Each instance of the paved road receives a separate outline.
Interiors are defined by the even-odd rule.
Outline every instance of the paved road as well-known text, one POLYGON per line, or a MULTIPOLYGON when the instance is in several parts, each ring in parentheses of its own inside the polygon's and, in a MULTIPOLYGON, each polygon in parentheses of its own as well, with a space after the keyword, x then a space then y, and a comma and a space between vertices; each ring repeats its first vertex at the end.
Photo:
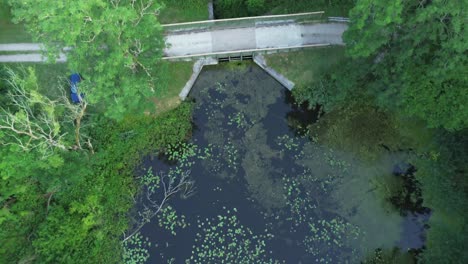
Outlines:
MULTIPOLYGON (((8 54, 0 55, 0 63, 3 62, 44 62, 48 59, 42 55, 41 52, 44 48, 42 44, 38 43, 15 43, 13 44, 0 44, 0 52, 10 52, 13 54, 8 54)), ((56 60, 56 62, 66 62, 66 55, 62 52, 56 60)), ((64 48, 65 52, 71 49, 69 48, 64 48)))
MULTIPOLYGON (((0 63, 4 62, 44 62, 48 59, 41 54, 39 53, 26 53, 28 54, 24 54, 4 55, 0 55, 0 63)), ((62 52, 56 60, 56 62, 66 62, 66 57, 62 52)))
POLYGON ((216 30, 205 32, 191 32, 175 34, 168 34, 165 41, 168 45, 164 53, 166 57, 170 57, 211 53, 235 51, 251 49, 278 48, 284 48, 315 44, 324 44, 343 45, 342 34, 347 28, 347 24, 343 23, 298 24, 293 23, 284 25, 270 26, 260 26, 248 28, 240 28, 216 30))
POLYGON ((0 44, 0 51, 36 51, 40 52, 42 49, 42 45, 34 43, 17 43, 13 44, 0 44))
MULTIPOLYGON (((331 23, 299 24, 292 23, 273 26, 271 25, 258 25, 255 27, 222 29, 202 32, 168 33, 165 38, 168 47, 164 50, 165 57, 170 57, 203 54, 217 52, 226 52, 250 49, 277 48, 284 48, 315 44, 324 44, 343 45, 342 34, 347 28, 347 24, 343 23, 331 23)), ((42 62, 47 60, 39 53, 42 49, 42 45, 37 43, 18 43, 16 44, 0 44, 0 52, 28 52, 23 54, 0 55, 0 62, 42 62)), ((62 62, 66 61, 66 56, 62 53, 58 61, 62 62)))

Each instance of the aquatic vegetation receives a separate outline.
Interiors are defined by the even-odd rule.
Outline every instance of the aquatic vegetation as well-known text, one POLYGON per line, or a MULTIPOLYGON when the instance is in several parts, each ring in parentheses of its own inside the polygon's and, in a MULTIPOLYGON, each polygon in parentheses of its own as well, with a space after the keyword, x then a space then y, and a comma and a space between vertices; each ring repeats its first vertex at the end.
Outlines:
POLYGON ((129 239, 123 242, 123 263, 128 264, 145 264, 149 257, 150 257, 149 252, 149 248, 151 247, 151 243, 147 237, 143 237, 140 233, 137 233, 129 239))
POLYGON ((203 148, 203 150, 198 154, 198 158, 202 159, 200 160, 210 159, 212 156, 213 150, 213 146, 210 142, 207 147, 203 148))
POLYGON ((267 210, 271 210, 283 207, 287 204, 284 198, 281 179, 274 179, 269 176, 274 172, 272 164, 257 151, 250 151, 245 154, 245 156, 241 164, 245 174, 245 178, 247 182, 247 187, 252 197, 267 210))
POLYGON ((279 147, 283 147, 290 151, 298 152, 300 146, 296 139, 291 137, 288 135, 284 135, 282 136, 278 136, 277 140, 277 144, 279 147))
POLYGON ((224 164, 222 162, 222 157, 220 152, 216 149, 216 151, 211 152, 209 158, 206 159, 202 161, 203 166, 206 171, 214 175, 219 176, 224 168, 224 164))
POLYGON ((245 173, 245 179, 247 182, 247 187, 252 195, 252 197, 266 209, 271 210, 274 208, 280 208, 286 206, 286 201, 284 197, 282 185, 282 180, 280 177, 276 178, 271 177, 276 173, 279 173, 279 170, 275 169, 272 159, 279 157, 279 153, 270 147, 267 142, 267 132, 261 124, 256 124, 247 131, 243 141, 246 147, 244 156, 241 165, 245 173))
POLYGON ((329 220, 325 220, 323 219, 314 221, 309 223, 310 232, 304 240, 307 252, 315 256, 318 263, 334 263, 348 261, 352 258, 355 250, 354 249, 359 242, 361 231, 358 227, 353 225, 341 218, 336 217, 329 220))
MULTIPOLYGON (((285 220, 291 221, 296 228, 300 225, 305 223, 311 216, 312 211, 317 208, 317 203, 311 198, 311 194, 303 188, 301 184, 298 179, 287 177, 283 177, 283 187, 285 191, 285 197, 286 203, 289 209, 289 215, 285 220)), ((291 230, 295 232, 295 229, 291 230)))
POLYGON ((208 172, 218 176, 226 177, 231 178, 237 173, 239 166, 239 162, 240 157, 239 153, 239 149, 235 143, 229 138, 224 142, 224 138, 219 138, 223 143, 209 143, 207 147, 203 148, 200 148, 197 152, 196 158, 202 162, 205 168, 208 172))
POLYGON ((238 112, 234 114, 228 116, 229 121, 226 123, 229 125, 234 125, 238 128, 242 129, 246 129, 250 126, 248 120, 247 122, 246 115, 242 112, 238 112))
MULTIPOLYGON (((395 128, 397 124, 394 118, 370 106, 353 104, 345 108, 334 111, 324 115, 318 122, 310 126, 311 134, 317 138, 319 143, 323 144, 331 148, 353 153, 364 161, 372 162, 379 158, 380 154, 385 150, 381 145, 384 144, 392 148, 396 149, 400 146, 401 138, 395 128)), ((400 147, 408 148, 408 145, 400 147)))
POLYGON ((415 252, 405 252, 396 247, 392 249, 384 249, 378 248, 361 263, 366 264, 390 264, 394 263, 403 264, 413 264, 418 263, 416 259, 415 252))
POLYGON ((167 157, 169 161, 176 161, 182 166, 191 167, 189 166, 193 165, 193 161, 189 161, 190 158, 196 156, 197 152, 197 147, 194 143, 178 142, 180 143, 170 145, 167 147, 164 153, 167 157))
POLYGON ((169 205, 161 209, 160 214, 158 214, 158 222, 159 226, 169 231, 172 235, 176 236, 176 228, 185 228, 190 224, 188 223, 187 223, 184 215, 178 215, 175 210, 172 206, 169 205))
POLYGON ((402 178, 396 176, 388 173, 377 176, 371 179, 371 183, 379 194, 382 201, 382 205, 390 210, 394 211, 399 209, 395 205, 391 203, 391 200, 396 197, 400 197, 400 195, 404 190, 404 183, 402 178))
POLYGON ((231 139, 228 139, 226 144, 224 147, 224 154, 223 152, 226 162, 227 160, 227 167, 232 169, 236 172, 239 164, 239 159, 238 150, 234 144, 233 143, 231 139))
POLYGON ((219 93, 221 93, 225 91, 225 84, 224 84, 220 82, 216 82, 215 86, 215 90, 219 93))
POLYGON ((399 219, 399 213, 389 214, 382 209, 383 200, 377 200, 372 193, 362 194, 362 188, 372 188, 372 181, 390 164, 394 164, 394 159, 389 158, 372 169, 367 168, 364 164, 356 163, 355 157, 318 144, 310 141, 300 144, 296 144, 286 136, 277 138, 282 140, 281 145, 285 151, 294 150, 290 153, 298 153, 292 157, 302 172, 296 171, 283 177, 283 182, 287 204, 286 211, 276 216, 280 219, 285 219, 292 224, 290 228, 291 232, 295 232, 306 229, 304 240, 308 253, 317 257, 316 262, 335 263, 338 256, 344 260, 352 258, 357 261, 365 251, 359 246, 372 247, 373 242, 382 241, 392 246, 392 239, 398 239, 399 219), (351 238, 360 240, 354 244, 349 244, 349 239, 344 240, 344 233, 353 232, 351 238), (375 236, 379 228, 393 233, 383 237, 375 236), (329 214, 327 210, 339 214, 332 218, 324 217, 329 214), (324 219, 318 223, 309 223, 310 219, 318 219, 324 219), (328 242, 333 246, 330 252, 323 249, 329 247, 328 242), (370 221, 372 217, 380 218, 378 222, 370 221), (344 222, 343 217, 350 217, 349 221, 344 222), (358 230, 370 230, 370 235, 363 231, 358 230), (334 238, 330 241, 326 241, 330 237, 334 238), (370 198, 357 198, 367 196, 370 198))
POLYGON ((350 167, 350 163, 345 160, 337 158, 335 154, 334 156, 334 151, 333 149, 329 149, 329 151, 324 153, 324 157, 327 163, 331 166, 337 168, 340 172, 345 173, 347 173, 350 167))
POLYGON ((236 215, 237 209, 233 207, 232 211, 225 209, 223 214, 211 219, 206 219, 203 221, 197 221, 200 232, 197 233, 195 243, 192 250, 192 255, 186 263, 239 263, 243 264, 260 263, 264 264, 271 263, 280 263, 267 257, 266 243, 274 236, 268 233, 256 234, 249 228, 241 224, 236 215))
POLYGON ((151 167, 147 169, 147 172, 140 177, 140 182, 143 186, 147 186, 148 190, 149 191, 153 193, 159 188, 159 185, 161 180, 159 176, 158 175, 154 175, 152 171, 152 167, 151 167))
POLYGON ((238 63, 227 63, 223 65, 226 70, 233 72, 239 73, 241 74, 247 70, 248 70, 249 63, 244 62, 240 62, 238 63))

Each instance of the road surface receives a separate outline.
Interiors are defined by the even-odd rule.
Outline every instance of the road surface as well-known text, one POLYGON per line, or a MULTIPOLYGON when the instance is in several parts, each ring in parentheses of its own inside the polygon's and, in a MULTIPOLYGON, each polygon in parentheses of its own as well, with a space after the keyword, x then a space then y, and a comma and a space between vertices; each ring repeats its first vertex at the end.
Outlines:
MULTIPOLYGON (((314 44, 322 44, 343 45, 342 34, 348 28, 346 23, 329 23, 300 24, 294 23, 275 25, 264 24, 253 27, 218 29, 208 31, 170 32, 166 34, 165 39, 167 46, 164 51, 164 57, 193 56, 200 54, 207 54, 221 52, 233 52, 243 50, 261 49, 270 48, 282 48, 295 47, 314 44)), ((42 62, 48 60, 41 55, 42 45, 37 43, 18 43, 16 44, 0 44, 0 52, 9 52, 0 56, 0 62, 42 62)), ((58 60, 60 62, 66 61, 66 54, 61 54, 58 60)))

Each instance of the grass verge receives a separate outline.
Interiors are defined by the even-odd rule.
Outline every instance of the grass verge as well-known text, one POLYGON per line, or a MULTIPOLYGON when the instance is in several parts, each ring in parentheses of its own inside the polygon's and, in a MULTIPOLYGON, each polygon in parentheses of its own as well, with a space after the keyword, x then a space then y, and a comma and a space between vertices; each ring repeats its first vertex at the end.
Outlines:
POLYGON ((16 24, 12 23, 12 17, 9 6, 5 2, 0 1, 0 43, 18 43, 31 42, 32 40, 31 36, 27 32, 22 24, 16 24))
POLYGON ((325 11, 325 16, 338 16, 347 17, 349 10, 353 7, 352 1, 342 1, 345 3, 337 4, 333 4, 328 1, 297 0, 293 1, 287 0, 267 0, 268 4, 268 14, 287 14, 307 12, 325 11))
POLYGON ((163 61, 163 67, 165 67, 165 73, 162 77, 164 82, 167 83, 167 89, 159 98, 155 98, 154 101, 156 105, 156 113, 159 114, 173 109, 178 106, 181 102, 179 94, 188 80, 189 80, 193 72, 193 66, 194 62, 173 62, 163 61))
POLYGON ((62 92, 61 88, 68 87, 67 80, 69 74, 68 65, 65 63, 50 64, 46 63, 4 63, 0 65, 10 68, 14 70, 18 70, 22 68, 26 68, 31 67, 35 69, 36 74, 40 91, 42 93, 50 98, 55 98, 61 95, 63 91, 62 92))
POLYGON ((258 1, 236 0, 214 0, 215 8, 215 15, 217 19, 252 16, 267 15, 290 14, 308 12, 325 11, 324 17, 333 16, 338 16, 347 17, 349 10, 354 6, 354 1, 350 0, 333 1, 317 0, 264 0, 258 1), (252 2, 259 2, 256 4, 252 4, 252 2))
POLYGON ((209 15, 208 12, 208 0, 186 0, 182 1, 178 0, 163 0, 165 7, 161 12, 159 19, 160 23, 164 24, 195 21, 204 20, 208 20, 209 15))

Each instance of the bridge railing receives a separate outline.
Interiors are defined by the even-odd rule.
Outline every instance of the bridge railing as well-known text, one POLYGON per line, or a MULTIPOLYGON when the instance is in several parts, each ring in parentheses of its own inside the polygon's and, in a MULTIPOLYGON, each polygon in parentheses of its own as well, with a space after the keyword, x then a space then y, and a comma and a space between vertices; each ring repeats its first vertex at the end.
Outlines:
POLYGON ((273 25, 291 23, 304 23, 321 21, 324 11, 320 11, 316 12, 312 12, 292 14, 282 15, 275 15, 251 17, 236 18, 228 19, 210 20, 190 22, 183 23, 167 24, 162 25, 163 29, 167 32, 173 33, 191 31, 206 31, 215 29, 232 28, 252 27, 273 25))
POLYGON ((164 60, 173 61, 189 61, 194 59, 207 58, 224 59, 232 57, 251 57, 255 55, 262 54, 262 55, 267 54, 271 54, 275 53, 297 51, 302 50, 308 48, 322 48, 332 46, 328 42, 323 44, 313 44, 287 47, 273 48, 251 49, 220 52, 207 53, 188 55, 165 57, 161 58, 164 60))
POLYGON ((328 17, 328 21, 333 22, 338 22, 349 23, 350 21, 350 19, 345 17, 328 17))

